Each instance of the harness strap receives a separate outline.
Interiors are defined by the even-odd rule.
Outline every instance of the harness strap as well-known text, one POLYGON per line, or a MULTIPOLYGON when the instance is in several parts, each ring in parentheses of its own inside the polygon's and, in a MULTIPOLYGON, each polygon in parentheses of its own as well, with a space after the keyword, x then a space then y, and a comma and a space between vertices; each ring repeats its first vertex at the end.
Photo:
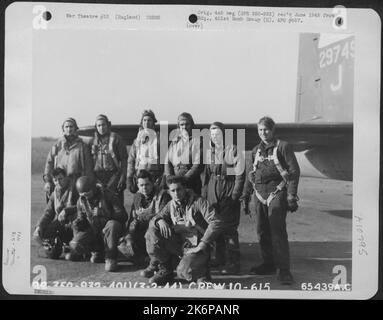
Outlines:
POLYGON ((82 174, 83 176, 86 175, 85 166, 84 152, 83 147, 83 143, 82 140, 79 144, 80 148, 80 158, 82 174))
POLYGON ((139 132, 135 141, 136 151, 136 155, 135 168, 137 171, 142 162, 145 164, 152 164, 155 162, 157 163, 158 158, 158 154, 155 152, 158 152, 159 148, 159 141, 157 133, 156 134, 153 138, 152 144, 151 141, 151 137, 149 134, 145 134, 145 139, 143 140, 139 132), (146 160, 141 162, 142 158, 143 151, 145 151, 144 160, 146 160), (157 150, 153 150, 154 146, 154 142, 157 146, 157 150), (147 149, 143 150, 142 151, 143 146, 147 149))
POLYGON ((54 145, 52 150, 53 152, 52 151, 54 162, 54 169, 58 168, 57 167, 58 157, 58 147, 55 145, 54 145))
POLYGON ((277 151, 280 141, 281 140, 277 140, 277 144, 274 148, 273 151, 273 160, 276 167, 283 179, 287 184, 288 178, 288 171, 284 169, 283 169, 277 156, 277 151))
POLYGON ((283 179, 280 184, 276 187, 276 190, 270 193, 267 199, 264 199, 256 189, 254 187, 255 194, 262 204, 269 206, 271 202, 275 197, 278 193, 278 192, 282 191, 285 186, 286 186, 286 183, 283 179))
MULTIPOLYGON (((120 171, 120 165, 116 155, 113 148, 114 142, 116 140, 116 136, 114 132, 111 132, 109 136, 108 147, 107 153, 109 153, 117 170, 120 171)), ((92 150, 93 158, 96 163, 97 158, 97 154, 98 152, 102 158, 103 151, 101 147, 100 146, 101 143, 97 134, 96 132, 92 150)))
POLYGON ((272 155, 265 157, 260 154, 261 152, 259 148, 258 148, 253 164, 253 170, 249 174, 249 179, 253 186, 254 191, 257 198, 265 205, 269 206, 271 202, 280 191, 287 185, 288 181, 288 170, 283 169, 277 156, 277 150, 281 140, 277 140, 277 144, 273 149, 272 155), (280 183, 276 188, 276 190, 270 193, 267 199, 264 199, 259 192, 255 189, 255 183, 253 179, 255 173, 257 169, 258 162, 262 162, 266 160, 273 161, 278 171, 283 179, 280 183))
POLYGON ((109 142, 109 151, 111 155, 113 161, 118 171, 120 171, 121 168, 118 160, 114 151, 113 146, 114 142, 116 138, 116 136, 114 132, 112 132, 110 133, 109 142))

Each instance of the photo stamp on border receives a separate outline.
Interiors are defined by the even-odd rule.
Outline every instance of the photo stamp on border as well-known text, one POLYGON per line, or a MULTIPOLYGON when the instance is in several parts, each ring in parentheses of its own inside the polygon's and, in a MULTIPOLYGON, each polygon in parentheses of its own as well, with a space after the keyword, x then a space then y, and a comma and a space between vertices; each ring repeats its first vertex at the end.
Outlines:
POLYGON ((2 267, 4 287, 9 294, 44 295, 225 298, 369 299, 378 289, 379 145, 381 19, 374 10, 342 7, 315 8, 177 5, 134 5, 14 2, 5 10, 5 95, 3 248, 2 267))

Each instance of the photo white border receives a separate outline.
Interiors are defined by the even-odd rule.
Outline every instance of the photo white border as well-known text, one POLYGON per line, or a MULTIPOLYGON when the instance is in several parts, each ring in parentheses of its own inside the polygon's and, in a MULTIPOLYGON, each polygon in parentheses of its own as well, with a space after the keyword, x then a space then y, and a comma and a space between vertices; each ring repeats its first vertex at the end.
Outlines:
MULTIPOLYGON (((14 2, 5 11, 5 113, 4 136, 4 189, 3 224, 3 263, 8 249, 14 248, 16 260, 13 265, 3 265, 3 286, 10 294, 36 294, 30 286, 30 250, 31 158, 32 92, 32 31, 33 7, 40 4, 53 12, 58 19, 49 24, 48 28, 105 28, 105 25, 76 20, 76 25, 69 26, 65 19, 59 19, 68 8, 72 12, 96 12, 108 10, 121 10, 126 7, 141 14, 160 13, 162 18, 160 22, 150 22, 142 21, 124 25, 111 22, 107 29, 126 27, 128 29, 145 28, 149 29, 154 28, 166 30, 183 29, 192 32, 204 32, 204 30, 224 30, 231 28, 246 31, 257 31, 328 33, 351 33, 355 35, 354 143, 353 216, 352 292, 334 292, 287 290, 257 291, 170 289, 122 289, 49 288, 45 294, 62 295, 116 296, 133 296, 150 297, 154 296, 181 297, 244 298, 351 299, 366 299, 372 297, 378 290, 379 229, 379 175, 380 125, 379 121, 380 107, 380 42, 381 19, 373 9, 347 9, 347 30, 335 30, 331 21, 324 22, 314 20, 297 25, 258 25, 250 23, 231 23, 223 22, 205 23, 203 30, 188 29, 185 20, 190 14, 210 7, 185 5, 123 5, 99 4, 31 3, 14 2), (356 216, 363 218, 362 228, 368 256, 358 255, 361 231, 356 226, 356 216), (20 239, 11 242, 11 232, 19 232, 20 239), (373 52, 374 59, 365 60, 366 52, 373 52), (364 101, 369 101, 368 107, 364 101)), ((284 8, 285 11, 305 11, 312 10, 331 13, 333 9, 293 8, 284 8)), ((236 9, 273 11, 279 8, 253 7, 230 7, 236 9)), ((214 10, 227 7, 213 6, 214 10)))

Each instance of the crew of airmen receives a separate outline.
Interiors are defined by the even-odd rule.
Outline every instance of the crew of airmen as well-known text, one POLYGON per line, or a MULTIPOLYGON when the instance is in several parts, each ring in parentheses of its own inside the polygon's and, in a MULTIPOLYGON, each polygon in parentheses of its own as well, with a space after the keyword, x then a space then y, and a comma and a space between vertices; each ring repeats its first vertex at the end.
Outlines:
POLYGON ((53 146, 48 155, 43 177, 47 203, 45 211, 37 224, 33 237, 42 246, 47 258, 58 259, 63 255, 69 261, 90 261, 94 263, 105 263, 105 270, 111 272, 118 270, 118 260, 125 259, 131 261, 151 283, 162 285, 173 280, 176 273, 179 278, 198 282, 211 280, 210 269, 216 268, 223 274, 240 274, 240 251, 238 230, 241 212, 250 214, 249 203, 253 198, 262 263, 251 268, 249 273, 259 275, 277 274, 279 281, 283 284, 293 283, 290 267, 289 245, 286 227, 286 214, 298 210, 297 192, 300 170, 291 146, 275 137, 275 122, 267 116, 258 121, 258 132, 261 142, 253 149, 250 170, 246 171, 244 152, 240 152, 235 144, 225 143, 225 125, 220 122, 211 123, 209 130, 210 138, 206 153, 202 152, 201 138, 192 136, 194 121, 189 113, 181 113, 177 119, 178 129, 172 138, 163 162, 160 153, 160 135, 154 128, 157 120, 152 110, 145 110, 142 115, 139 130, 128 154, 126 146, 121 136, 112 131, 111 121, 104 115, 96 116, 94 136, 90 142, 85 142, 78 134, 78 127, 74 118, 66 118, 62 125, 63 136, 53 146), (124 191, 126 187, 134 195, 129 211, 124 208, 124 191))

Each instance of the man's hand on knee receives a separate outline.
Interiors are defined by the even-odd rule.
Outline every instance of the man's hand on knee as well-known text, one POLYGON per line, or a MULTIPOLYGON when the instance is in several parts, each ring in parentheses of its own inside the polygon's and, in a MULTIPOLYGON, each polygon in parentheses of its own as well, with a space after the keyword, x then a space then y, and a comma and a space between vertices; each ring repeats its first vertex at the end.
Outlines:
POLYGON ((198 245, 196 247, 189 250, 188 253, 194 253, 203 252, 207 250, 208 249, 208 245, 205 242, 201 241, 200 241, 198 245))
POLYGON ((172 233, 172 231, 170 227, 165 220, 161 219, 157 221, 158 226, 160 230, 161 235, 165 238, 167 239, 171 237, 172 233))

